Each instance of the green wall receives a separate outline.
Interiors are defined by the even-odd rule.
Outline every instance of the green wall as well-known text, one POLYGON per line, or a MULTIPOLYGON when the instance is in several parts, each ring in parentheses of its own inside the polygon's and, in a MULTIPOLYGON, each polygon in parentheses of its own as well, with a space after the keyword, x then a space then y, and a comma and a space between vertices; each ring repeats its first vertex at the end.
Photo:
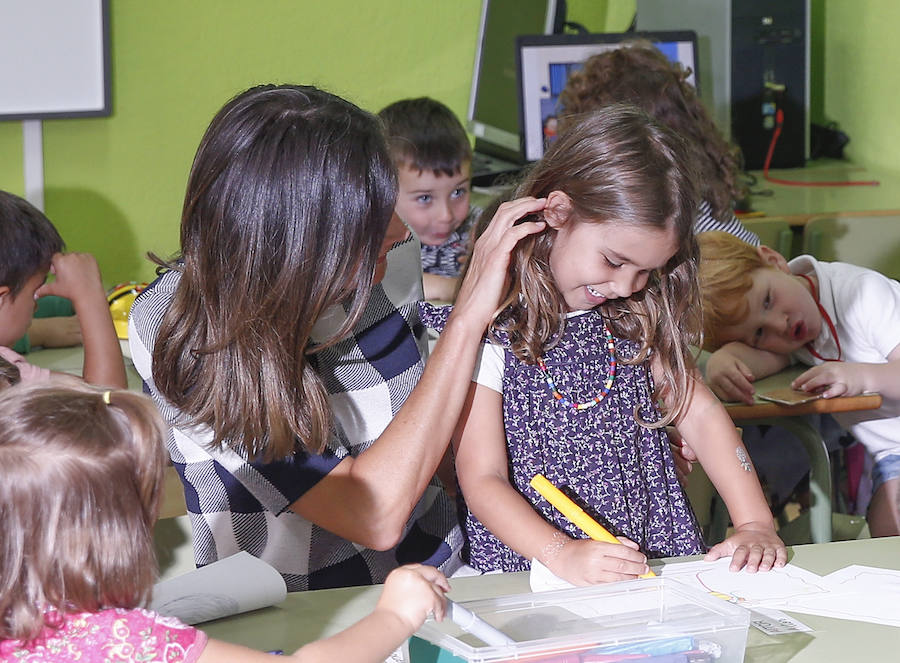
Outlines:
MULTIPOLYGON (((298 82, 319 85, 374 111, 394 100, 409 96, 429 95, 444 102, 463 117, 466 112, 481 0, 395 0, 376 2, 365 0, 190 0, 110 0, 113 74, 113 116, 99 119, 48 120, 43 123, 46 212, 60 230, 70 250, 90 251, 98 257, 107 284, 122 280, 152 278, 152 266, 143 256, 149 250, 166 256, 177 250, 180 207, 193 153, 208 122, 226 100, 246 87, 262 82, 298 82)), ((0 122, 0 188, 23 195, 21 122, 0 122)), ((570 16, 596 31, 603 29, 608 3, 572 0, 570 16)))
MULTIPOLYGON (((396 99, 427 94, 446 103, 461 116, 465 116, 481 1, 374 0, 190 0, 111 0, 113 60, 113 116, 99 119, 50 120, 44 122, 45 208, 72 250, 91 251, 98 257, 106 282, 152 278, 152 265, 142 257, 149 250, 166 256, 177 250, 180 207, 191 159, 205 127, 217 109, 234 94, 251 85, 264 82, 301 82, 322 86, 374 111, 396 99)), ((893 117, 898 79, 884 80, 886 64, 900 60, 900 47, 895 36, 900 10, 893 0, 831 1, 824 10, 823 115, 838 122, 853 137, 848 153, 858 162, 900 171, 900 142, 893 117)), ((634 13, 634 0, 569 0, 569 16, 594 31, 626 29, 634 13)), ((0 122, 0 188, 23 194, 21 122, 0 122)))
POLYGON ((900 175, 900 121, 897 116, 900 99, 900 77, 896 71, 900 60, 900 40, 897 33, 900 28, 900 4, 893 0, 856 0, 849 2, 838 0, 821 0, 821 9, 824 13, 823 53, 824 57, 823 96, 824 120, 836 121, 852 140, 844 152, 851 160, 894 175, 900 175))

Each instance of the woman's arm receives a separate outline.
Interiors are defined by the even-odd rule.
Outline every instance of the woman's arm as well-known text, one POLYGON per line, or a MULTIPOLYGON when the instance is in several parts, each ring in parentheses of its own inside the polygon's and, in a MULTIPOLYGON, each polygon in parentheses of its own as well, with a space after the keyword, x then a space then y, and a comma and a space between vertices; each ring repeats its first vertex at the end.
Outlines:
POLYGON ((623 539, 624 545, 605 543, 584 539, 574 540, 546 521, 509 482, 506 440, 502 417, 502 395, 487 387, 473 383, 455 436, 457 472, 462 493, 473 514, 493 533, 511 548, 528 559, 538 559, 557 575, 575 584, 584 585, 634 578, 648 571, 645 557, 632 542, 623 539))
POLYGON ((754 467, 733 423, 722 405, 704 384, 697 374, 690 379, 691 393, 683 411, 676 424, 680 432, 688 439, 706 473, 725 502, 735 528, 735 534, 711 548, 707 558, 712 559, 732 555, 731 570, 738 570, 746 566, 747 571, 767 570, 775 566, 782 566, 787 562, 786 548, 776 533, 772 517, 762 492, 754 467))
POLYGON ((342 537, 370 548, 385 550, 397 544, 411 512, 434 473, 449 442, 465 400, 483 334, 497 306, 506 281, 511 251, 521 239, 544 228, 543 222, 515 223, 522 217, 544 208, 545 199, 523 198, 502 205, 487 230, 477 242, 466 277, 457 296, 453 312, 428 361, 421 379, 393 420, 372 446, 357 457, 346 457, 324 478, 292 505, 292 509, 314 523, 342 537))

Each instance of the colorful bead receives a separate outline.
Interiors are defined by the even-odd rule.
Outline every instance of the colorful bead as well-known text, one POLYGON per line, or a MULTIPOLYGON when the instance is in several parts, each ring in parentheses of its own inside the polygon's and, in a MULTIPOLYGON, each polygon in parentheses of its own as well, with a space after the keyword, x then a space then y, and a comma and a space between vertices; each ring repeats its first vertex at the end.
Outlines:
POLYGON ((588 401, 581 403, 574 401, 559 391, 542 357, 538 357, 537 363, 554 398, 564 406, 573 408, 577 411, 588 409, 597 405, 605 398, 611 389, 616 373, 615 343, 611 331, 604 320, 603 325, 609 356, 607 371, 607 376, 602 389, 595 397, 588 401))

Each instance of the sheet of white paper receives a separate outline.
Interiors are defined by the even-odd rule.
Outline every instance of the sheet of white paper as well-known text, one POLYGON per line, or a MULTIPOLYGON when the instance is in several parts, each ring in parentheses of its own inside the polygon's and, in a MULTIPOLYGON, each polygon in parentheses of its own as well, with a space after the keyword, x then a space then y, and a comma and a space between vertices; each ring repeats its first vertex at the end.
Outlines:
POLYGON ((560 578, 551 572, 546 566, 536 559, 532 559, 529 581, 532 592, 538 592, 569 588, 576 586, 560 578))
POLYGON ((730 558, 721 558, 710 563, 702 560, 677 563, 667 563, 655 569, 659 576, 674 578, 683 583, 745 607, 763 606, 770 607, 783 607, 786 601, 800 597, 829 591, 821 576, 791 564, 765 572, 749 573, 745 571, 733 572, 729 570, 730 558))
POLYGON ((789 600, 783 607, 788 610, 830 617, 889 625, 900 627, 900 571, 857 565, 851 565, 826 576, 822 579, 830 591, 825 594, 800 597, 789 600))
MULTIPOLYGON (((724 558, 713 562, 698 561, 663 563, 651 560, 651 567, 657 575, 675 579, 685 584, 772 617, 775 609, 896 626, 900 628, 900 571, 857 565, 849 566, 823 577, 791 564, 781 568, 754 574, 728 571, 730 559, 724 558)), ((559 578, 537 560, 532 560, 530 579, 532 591, 537 592, 566 588, 574 586, 559 578)), ((798 622, 789 627, 794 630, 803 630, 804 624, 798 622)))
POLYGON ((242 550, 237 554, 171 579, 158 583, 154 588, 150 609, 167 616, 173 616, 188 624, 195 624, 277 604, 284 600, 287 592, 283 578, 272 566, 242 550))
MULTIPOLYGON (((769 607, 781 607, 790 599, 829 591, 820 576, 790 564, 782 568, 760 573, 734 572, 729 571, 730 558, 723 558, 710 563, 702 560, 677 563, 651 562, 651 567, 658 576, 674 578, 687 585, 745 607, 761 605, 769 607)), ((571 587, 572 585, 556 576, 537 560, 533 560, 530 578, 531 590, 536 592, 571 587)))

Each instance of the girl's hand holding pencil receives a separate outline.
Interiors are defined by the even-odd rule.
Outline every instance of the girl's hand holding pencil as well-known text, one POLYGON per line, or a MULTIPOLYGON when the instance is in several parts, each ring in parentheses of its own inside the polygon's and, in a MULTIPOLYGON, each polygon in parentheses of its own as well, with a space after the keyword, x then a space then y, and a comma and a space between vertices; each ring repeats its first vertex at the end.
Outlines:
POLYGON ((574 584, 585 585, 654 576, 646 562, 646 558, 638 549, 638 545, 624 537, 615 537, 592 518, 541 474, 536 474, 529 485, 546 499, 570 521, 592 538, 585 539, 566 540, 542 561, 554 574, 574 584))

